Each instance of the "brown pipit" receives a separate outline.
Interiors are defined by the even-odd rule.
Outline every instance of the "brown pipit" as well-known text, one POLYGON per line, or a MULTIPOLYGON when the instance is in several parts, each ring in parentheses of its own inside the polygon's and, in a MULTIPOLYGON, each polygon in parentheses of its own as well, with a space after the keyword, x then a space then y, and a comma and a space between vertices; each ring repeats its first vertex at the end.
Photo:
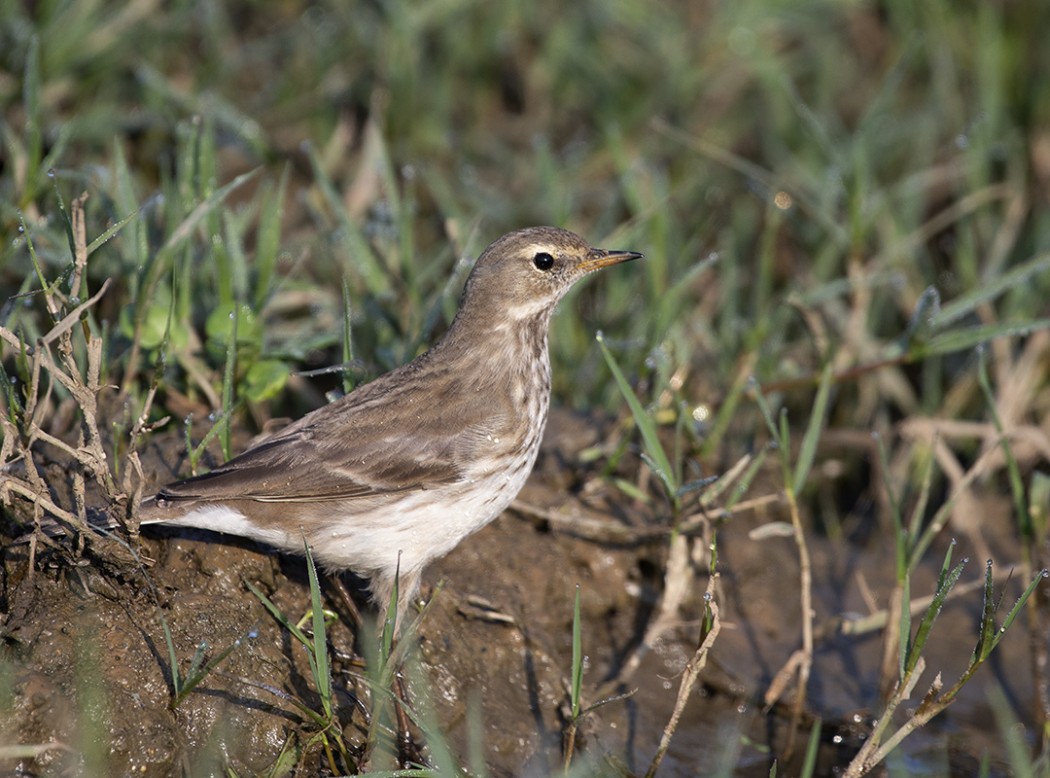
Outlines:
POLYGON ((302 552, 304 536, 317 559, 328 569, 348 569, 370 578, 373 600, 385 608, 397 574, 403 604, 415 597, 422 568, 499 515, 516 496, 534 464, 549 411, 550 371, 547 344, 550 317, 558 301, 575 282, 592 271, 642 256, 636 252, 598 250, 570 231, 537 226, 505 235, 484 250, 467 280, 458 313, 444 337, 426 353, 306 416, 207 474, 172 483, 142 503, 141 522, 194 527, 257 539, 287 552, 302 552))

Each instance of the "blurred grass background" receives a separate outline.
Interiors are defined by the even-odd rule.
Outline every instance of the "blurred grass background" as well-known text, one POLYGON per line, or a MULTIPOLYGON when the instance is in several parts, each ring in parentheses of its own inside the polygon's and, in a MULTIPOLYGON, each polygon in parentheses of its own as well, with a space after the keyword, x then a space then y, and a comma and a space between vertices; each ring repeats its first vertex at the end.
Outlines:
MULTIPOLYGON (((89 238, 136 214, 91 260, 89 284, 111 275, 121 282, 102 309, 117 330, 116 305, 126 306, 110 355, 114 365, 128 359, 136 327, 151 332, 146 348, 159 344, 174 295, 173 350, 192 349, 191 330, 213 345, 205 364, 221 371, 227 332, 213 312, 241 306, 242 374, 255 358, 277 359, 250 396, 263 399, 282 379, 282 367, 336 362, 344 282, 354 317, 352 341, 370 376, 404 360, 430 341, 455 308, 459 277, 448 280, 457 264, 506 230, 546 222, 581 231, 597 244, 642 249, 648 262, 592 283, 569 304, 582 312, 559 317, 552 340, 557 398, 577 406, 607 406, 617 398, 593 346, 593 330, 603 328, 633 371, 651 379, 655 396, 672 384, 688 404, 716 406, 749 373, 764 383, 817 374, 827 360, 840 368, 877 358, 903 334, 924 291, 933 285, 947 302, 1010 270, 1045 244, 1050 166, 1050 71, 1039 31, 1047 15, 1024 3, 596 3, 494 7, 463 2, 318 4, 7 3, 0 15, 3 158, 1 174, 3 323, 33 333, 33 299, 10 300, 34 284, 19 219, 23 220, 51 277, 70 263, 58 201, 88 191, 89 238), (235 175, 260 167, 259 175, 195 221, 187 217, 235 175)), ((842 411, 898 414, 939 409, 964 359, 936 361, 908 379, 914 394, 842 411)), ((1047 273, 996 300, 995 320, 1032 319, 1047 314, 1047 273)))
MULTIPOLYGON (((578 231, 598 245, 644 251, 646 260, 591 280, 563 304, 551 337, 556 403, 622 413, 623 402, 593 339, 598 328, 656 419, 684 422, 687 479, 721 471, 765 429, 760 414, 745 398, 754 376, 803 427, 825 365, 835 371, 826 427, 847 441, 919 416, 987 422, 989 406, 978 384, 974 348, 995 337, 993 384, 1003 394, 1023 357, 1027 384, 1008 421, 1041 426, 1050 414, 1045 326, 1050 311, 1050 17, 1038 2, 609 2, 490 4, 462 1, 326 3, 94 2, 11 2, 0 7, 0 324, 30 342, 48 327, 39 286, 71 278, 68 203, 87 191, 88 241, 95 241, 82 287, 63 291, 84 300, 110 276, 116 282, 91 316, 106 338, 105 371, 122 398, 141 398, 156 372, 164 377, 154 416, 199 417, 242 403, 254 428, 273 414, 296 415, 323 402, 318 391, 347 387, 402 363, 432 342, 452 316, 468 265, 487 243, 510 229, 546 222, 578 231), (346 363, 350 372, 306 379, 297 372, 346 363)), ((857 443, 837 457, 837 485, 803 495, 824 528, 862 521, 873 495, 870 448, 857 443)), ((977 457, 979 440, 957 444, 964 463, 977 457)), ((5 351, 4 371, 19 381, 18 357, 5 351)), ((1022 476, 1046 463, 1021 457, 1022 476)), ((1006 471, 998 471, 991 486, 1007 493, 1006 471)), ((911 448, 897 462, 908 480, 911 448)))

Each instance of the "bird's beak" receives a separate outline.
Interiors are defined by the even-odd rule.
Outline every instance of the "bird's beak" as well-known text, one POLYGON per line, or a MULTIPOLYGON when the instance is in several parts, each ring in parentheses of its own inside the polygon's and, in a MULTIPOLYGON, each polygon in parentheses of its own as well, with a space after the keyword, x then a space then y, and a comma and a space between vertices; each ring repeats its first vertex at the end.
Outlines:
POLYGON ((592 249, 587 258, 581 262, 580 267, 584 272, 589 272, 606 267, 641 258, 644 256, 638 252, 617 250, 613 251, 601 249, 592 249))

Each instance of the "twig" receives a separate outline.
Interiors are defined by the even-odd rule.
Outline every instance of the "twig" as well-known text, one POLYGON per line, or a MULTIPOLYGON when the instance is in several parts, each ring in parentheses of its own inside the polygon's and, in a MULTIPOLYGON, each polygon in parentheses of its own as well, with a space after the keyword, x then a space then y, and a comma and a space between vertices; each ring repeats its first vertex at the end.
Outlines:
POLYGON ((717 603, 713 599, 717 574, 709 578, 706 597, 711 616, 711 626, 694 654, 685 667, 671 716, 664 728, 659 745, 646 773, 646 778, 653 778, 668 749, 672 738, 680 721, 682 714, 702 671, 705 667, 708 655, 720 631, 721 625, 717 603))
MULTIPOLYGON (((868 772, 877 762, 873 757, 881 742, 881 738, 892 719, 893 715, 901 703, 909 699, 912 691, 925 669, 925 659, 920 657, 915 667, 914 671, 903 686, 899 685, 887 704, 886 709, 876 725, 872 733, 850 763, 844 778, 858 778, 868 772)), ((940 676, 934 681, 934 686, 939 688, 940 676)))
POLYGON ((4 340, 16 349, 20 350, 24 349, 27 354, 31 356, 33 353, 33 348, 27 344, 10 330, 6 327, 0 326, 0 340, 4 340))
POLYGON ((68 522, 70 526, 80 526, 76 516, 55 504, 46 494, 35 490, 24 482, 20 480, 0 473, 0 496, 6 501, 5 491, 11 491, 24 497, 32 503, 40 507, 60 520, 68 522))
POLYGON ((73 295, 79 295, 80 288, 88 257, 86 235, 86 224, 84 212, 84 204, 89 197, 88 192, 84 192, 72 201, 71 213, 72 231, 74 239, 74 269, 70 283, 70 289, 73 295))
POLYGON ((105 293, 110 285, 112 278, 107 278, 96 293, 87 300, 77 306, 52 327, 50 331, 39 340, 42 345, 49 345, 73 328, 80 320, 82 314, 96 303, 105 293))
POLYGON ((792 714, 791 726, 785 755, 789 759, 793 751, 797 729, 807 692, 807 688, 813 660, 813 624, 814 616, 812 602, 812 570, 808 547, 802 525, 794 490, 789 487, 785 491, 794 530, 800 565, 800 601, 802 625, 802 648, 799 662, 798 683, 792 714))

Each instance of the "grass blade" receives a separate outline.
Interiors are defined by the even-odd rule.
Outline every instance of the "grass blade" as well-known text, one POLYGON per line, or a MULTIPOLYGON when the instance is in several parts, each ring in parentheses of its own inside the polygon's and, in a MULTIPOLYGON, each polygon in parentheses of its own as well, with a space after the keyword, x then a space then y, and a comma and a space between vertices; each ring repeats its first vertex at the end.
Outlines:
MULTIPOLYGON (((955 541, 949 545, 939 576, 937 586, 933 600, 923 616, 904 661, 902 678, 912 671, 915 667, 928 639, 931 630, 946 601, 948 596, 960 577, 967 560, 962 560, 953 568, 949 569, 955 541)), ((910 603, 905 602, 902 612, 907 613, 910 609, 910 603)))
POLYGON ((318 578, 309 545, 304 538, 304 544, 311 597, 313 640, 313 662, 312 667, 316 673, 315 679, 318 689, 318 693, 328 717, 333 715, 333 702, 330 671, 328 659, 325 620, 321 600, 318 578))
POLYGON ((805 484, 814 460, 821 433, 825 422, 832 375, 832 365, 828 362, 822 372, 820 382, 808 425, 803 437, 792 483, 795 494, 799 493, 805 484))
POLYGON ((572 639, 572 669, 571 692, 571 704, 572 718, 577 718, 580 712, 583 669, 582 642, 580 604, 580 588, 577 584, 575 594, 572 639))
POLYGON ((984 646, 982 662, 998 644, 1042 581, 1050 576, 1050 571, 1045 569, 1037 573, 1011 609, 1000 628, 994 632, 993 638, 984 646))
POLYGON ((1022 322, 1004 322, 955 330, 932 337, 926 344, 917 346, 908 352, 910 361, 921 361, 933 356, 947 354, 972 348, 993 339, 1004 337, 1020 337, 1042 330, 1050 329, 1050 319, 1045 318, 1022 322))
POLYGON ((250 181, 260 172, 261 168, 256 168, 248 172, 235 177, 232 181, 216 190, 193 209, 171 234, 161 249, 158 253, 168 253, 189 238, 195 228, 210 214, 234 191, 250 181))
POLYGON ((259 600, 267 610, 278 622, 282 627, 286 629, 301 643, 308 648, 312 648, 312 642, 308 636, 293 622, 284 615, 282 611, 253 584, 249 581, 245 580, 244 582, 247 587, 259 600))
POLYGON ((930 318, 931 327, 943 327, 971 313, 980 305, 1000 295, 1025 283, 1031 278, 1050 269, 1050 253, 1043 253, 1035 256, 997 277, 984 280, 977 288, 945 305, 930 318))
POLYGON ((645 411, 606 344, 602 332, 597 332, 596 338, 604 358, 622 395, 626 400, 641 434, 645 448, 661 480, 669 489, 671 498, 675 498, 677 490, 677 478, 658 437, 656 426, 651 416, 645 411))
POLYGON ((178 660, 173 640, 169 626, 166 620, 162 618, 161 621, 168 652, 171 671, 173 691, 173 698, 180 697, 182 685, 182 680, 178 664, 178 660))

